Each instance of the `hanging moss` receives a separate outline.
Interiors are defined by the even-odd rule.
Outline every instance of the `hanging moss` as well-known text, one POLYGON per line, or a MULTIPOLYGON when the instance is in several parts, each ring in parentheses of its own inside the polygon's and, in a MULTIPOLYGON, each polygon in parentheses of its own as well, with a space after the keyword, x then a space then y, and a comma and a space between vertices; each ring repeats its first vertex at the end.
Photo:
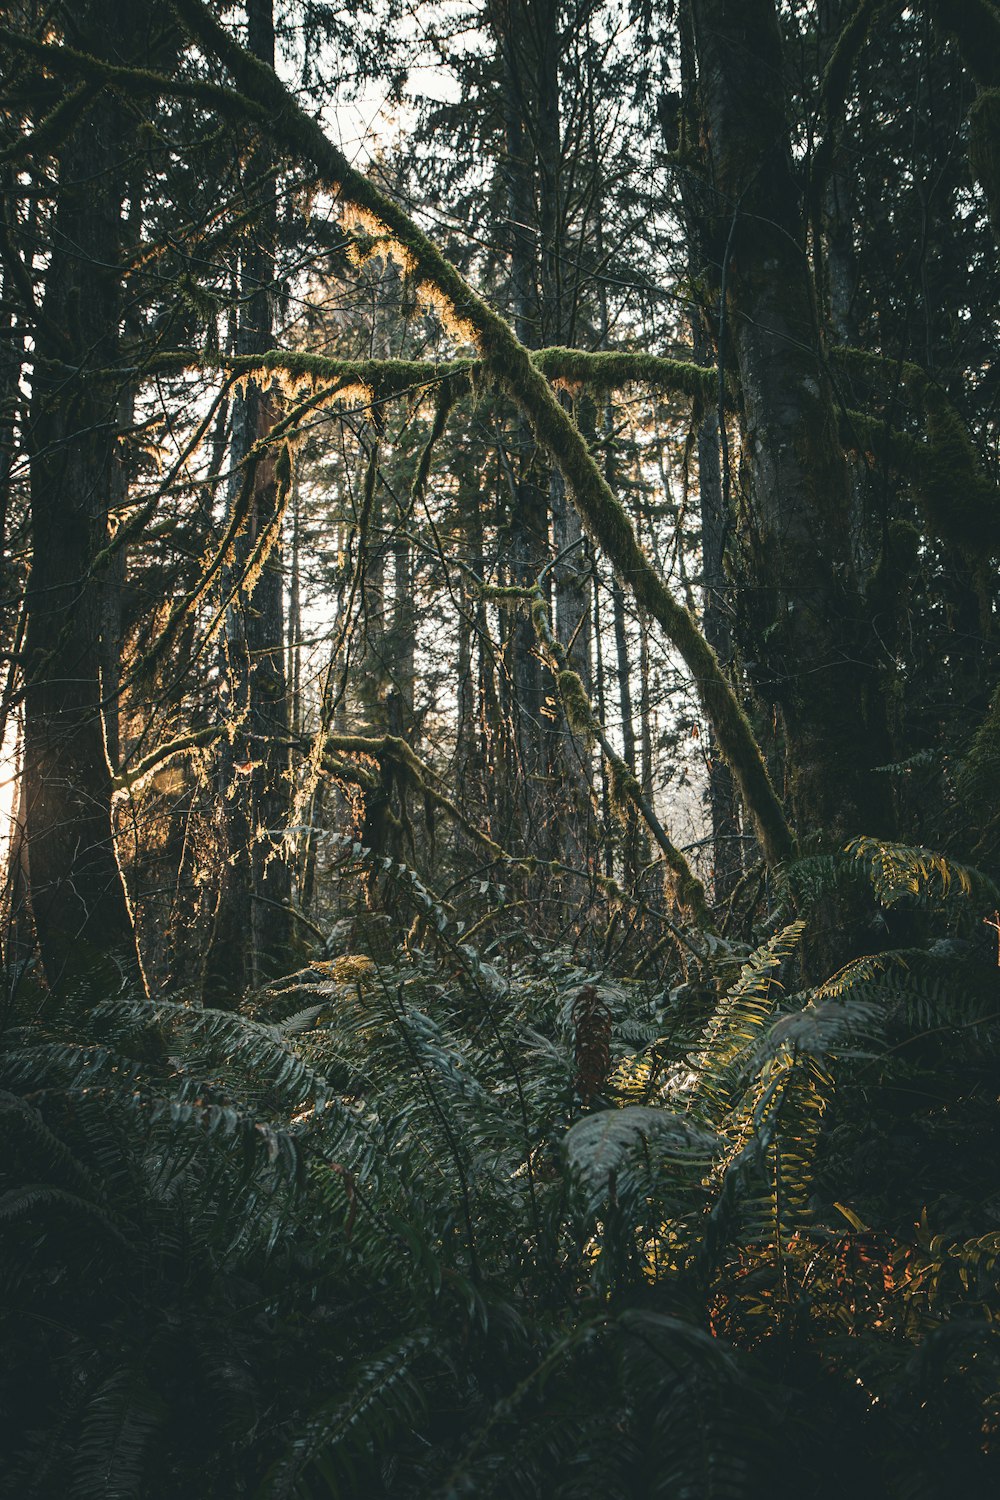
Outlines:
POLYGON ((270 118, 270 134, 280 149, 310 161, 341 201, 364 213, 392 245, 397 258, 431 291, 453 335, 466 337, 477 346, 486 370, 512 395, 539 443, 559 465, 584 525, 643 605, 677 648, 693 676, 704 707, 752 817, 768 864, 776 865, 793 855, 794 842, 752 730, 715 656, 688 610, 674 599, 670 589, 645 556, 628 517, 599 470, 579 430, 508 325, 474 290, 414 221, 369 178, 353 166, 326 135, 320 123, 304 112, 273 71, 238 44, 200 0, 174 0, 175 12, 192 37, 224 63, 246 97, 249 113, 270 118))
POLYGON ((623 822, 627 822, 632 815, 635 793, 640 789, 638 781, 625 762, 614 759, 609 762, 609 797, 615 813, 623 822))
POLYGON ((479 588, 483 598, 500 606, 515 606, 534 600, 535 594, 533 589, 515 585, 507 586, 484 584, 479 588))
POLYGON ((577 672, 568 667, 558 673, 557 680, 560 696, 571 730, 589 745, 593 743, 593 712, 582 681, 577 672))

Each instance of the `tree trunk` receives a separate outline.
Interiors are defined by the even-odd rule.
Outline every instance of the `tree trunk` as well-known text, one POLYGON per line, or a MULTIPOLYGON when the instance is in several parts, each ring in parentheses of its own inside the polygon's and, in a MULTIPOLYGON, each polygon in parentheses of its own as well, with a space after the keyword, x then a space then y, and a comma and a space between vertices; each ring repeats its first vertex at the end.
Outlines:
MULTIPOLYGON (((540 335, 537 284, 537 260, 533 230, 536 218, 533 184, 534 162, 526 117, 529 79, 524 64, 524 46, 532 24, 526 0, 495 0, 489 10, 500 54, 505 145, 504 167, 507 187, 507 237, 511 269, 511 307, 516 336, 529 347, 538 347, 540 335)), ((531 828, 547 766, 543 678, 532 623, 523 611, 511 616, 509 642, 517 763, 525 804, 525 826, 531 828)), ((548 555, 548 496, 539 479, 535 445, 526 419, 517 416, 512 461, 509 557, 511 582, 522 587, 533 585, 548 555)))
MULTIPOLYGON (((223 587, 243 578, 226 613, 224 652, 229 731, 220 756, 220 783, 226 858, 206 976, 207 996, 216 1004, 230 1004, 285 960, 289 941, 290 870, 282 839, 291 803, 287 774, 288 706, 284 653, 284 610, 280 524, 292 477, 278 473, 277 455, 265 445, 277 417, 274 392, 251 380, 233 405, 231 504, 235 505, 249 485, 248 518, 235 544, 231 575, 223 587), (247 569, 260 548, 263 560, 247 569)), ((245 355, 260 354, 273 347, 273 288, 275 271, 276 199, 273 185, 264 185, 254 224, 241 249, 241 303, 236 352, 245 355)), ((273 0, 248 0, 248 46, 253 55, 274 66, 273 0)), ((264 182, 274 167, 271 149, 259 141, 250 152, 245 170, 248 184, 264 182)))
POLYGON ((773 0, 692 0, 700 101, 715 204, 700 233, 718 279, 720 298, 720 359, 731 349, 739 377, 744 465, 749 492, 742 522, 749 552, 745 631, 759 654, 757 686, 781 708, 793 805, 801 831, 816 830, 838 843, 854 832, 885 832, 891 821, 883 781, 870 774, 886 752, 879 686, 851 548, 849 472, 838 438, 833 400, 822 357, 782 85, 781 41, 773 0))
MULTIPOLYGON (((115 487, 121 390, 109 371, 117 365, 122 302, 122 209, 133 126, 116 95, 102 93, 69 136, 60 161, 58 198, 40 322, 34 336, 35 367, 30 418, 31 568, 27 591, 24 720, 25 803, 31 902, 43 970, 54 992, 104 971, 103 958, 111 955, 131 982, 141 979, 132 921, 114 845, 111 810, 112 785, 102 715, 102 637, 106 626, 108 510, 115 487)), ((75 11, 75 25, 90 51, 117 62, 142 55, 143 7, 120 0, 92 0, 75 11)))

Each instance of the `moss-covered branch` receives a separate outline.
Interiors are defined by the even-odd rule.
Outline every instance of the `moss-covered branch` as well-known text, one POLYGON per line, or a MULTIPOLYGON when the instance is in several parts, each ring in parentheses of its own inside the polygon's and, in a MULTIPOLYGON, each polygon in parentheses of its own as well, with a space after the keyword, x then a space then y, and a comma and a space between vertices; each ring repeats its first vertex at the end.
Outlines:
MULTIPOLYGON (((433 771, 402 738, 388 734, 378 737, 351 735, 329 735, 326 741, 327 751, 368 756, 382 764, 391 762, 433 806, 445 812, 474 841, 496 858, 508 861, 513 859, 504 849, 476 826, 434 783, 438 779, 433 771)), ((332 774, 353 782, 373 791, 378 784, 377 778, 350 763, 336 760, 328 752, 324 757, 324 768, 332 774)))
MULTIPOLYGON (((223 371, 239 379, 275 376, 297 391, 324 383, 347 390, 368 392, 368 400, 388 400, 428 386, 447 383, 454 399, 480 384, 487 372, 481 360, 442 360, 342 359, 302 351, 274 349, 260 355, 231 355, 182 350, 158 355, 144 369, 145 373, 169 373, 192 369, 223 371)), ((530 351, 530 360, 550 381, 583 386, 597 396, 633 384, 694 399, 716 399, 718 378, 714 369, 654 355, 629 352, 596 353, 553 347, 530 351)))
POLYGON ((595 395, 608 393, 627 385, 642 384, 654 389, 711 401, 717 398, 718 379, 716 369, 664 357, 638 352, 591 352, 559 347, 551 347, 531 352, 531 360, 549 379, 584 386, 595 395))
POLYGON ((179 757, 212 743, 221 736, 222 730, 217 726, 211 726, 189 732, 165 743, 132 765, 125 764, 112 778, 112 788, 117 791, 134 789, 148 776, 179 757))
POLYGON ((49 154, 66 139, 98 92, 98 86, 89 80, 79 84, 61 99, 39 123, 33 131, 17 137, 0 153, 0 167, 15 168, 29 156, 42 157, 49 154))
POLYGON ((408 214, 351 164, 325 134, 319 122, 306 115, 270 67, 255 59, 222 27, 201 0, 172 0, 175 12, 193 39, 224 63, 257 116, 269 116, 269 131, 278 148, 296 158, 305 158, 331 188, 350 204, 368 235, 376 237, 415 280, 425 299, 435 305, 452 336, 477 346, 487 376, 499 382, 519 406, 538 441, 560 467, 583 523, 640 603, 659 624, 692 672, 701 701, 756 827, 766 859, 773 865, 791 857, 795 844, 748 721, 710 646, 702 635, 692 614, 677 601, 643 552, 629 518, 598 469, 576 425, 506 322, 483 301, 408 214))

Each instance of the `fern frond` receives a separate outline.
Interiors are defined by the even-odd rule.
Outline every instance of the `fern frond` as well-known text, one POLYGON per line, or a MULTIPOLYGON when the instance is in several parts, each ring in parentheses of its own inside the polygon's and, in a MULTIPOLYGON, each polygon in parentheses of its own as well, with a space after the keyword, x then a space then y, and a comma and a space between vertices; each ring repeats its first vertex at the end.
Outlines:
POLYGON ((333 1398, 310 1417, 301 1432, 290 1440, 286 1453, 271 1469, 258 1490, 259 1500, 286 1500, 303 1493, 310 1471, 319 1469, 332 1496, 357 1494, 353 1485, 354 1465, 369 1446, 385 1447, 390 1437, 413 1429, 424 1403, 412 1368, 432 1342, 429 1332, 406 1336, 364 1360, 354 1372, 348 1391, 333 1398))
POLYGON ((955 897, 976 896, 996 900, 997 888, 992 880, 981 872, 929 849, 860 836, 848 845, 845 852, 863 867, 877 899, 888 909, 904 901, 923 902, 940 905, 955 897))
POLYGON ((688 1106, 697 1115, 707 1111, 709 1120, 717 1119, 732 1107, 739 1089, 741 1076, 776 1005, 780 987, 776 974, 794 951, 802 936, 806 924, 799 919, 784 928, 753 953, 742 968, 738 981, 720 1001, 709 1023, 698 1049, 696 1082, 688 1106))
POLYGON ((106 1379, 88 1399, 84 1414, 79 1444, 75 1458, 73 1494, 83 1500, 145 1500, 148 1490, 147 1453, 154 1434, 166 1417, 164 1403, 151 1392, 135 1371, 122 1371, 106 1379))
POLYGON ((49 1184, 35 1183, 8 1190, 0 1196, 0 1225, 25 1217, 36 1216, 40 1209, 49 1207, 64 1210, 76 1216, 82 1216, 97 1225, 110 1237, 128 1248, 129 1242, 124 1232, 124 1226, 111 1214, 98 1204, 79 1195, 49 1184))
POLYGON ((575 1123, 566 1133, 564 1145, 570 1169, 584 1190, 589 1204, 596 1207, 608 1192, 608 1185, 631 1153, 649 1147, 661 1161, 683 1170, 703 1171, 717 1146, 716 1138, 680 1114, 664 1109, 629 1104, 621 1109, 607 1109, 590 1114, 575 1123))

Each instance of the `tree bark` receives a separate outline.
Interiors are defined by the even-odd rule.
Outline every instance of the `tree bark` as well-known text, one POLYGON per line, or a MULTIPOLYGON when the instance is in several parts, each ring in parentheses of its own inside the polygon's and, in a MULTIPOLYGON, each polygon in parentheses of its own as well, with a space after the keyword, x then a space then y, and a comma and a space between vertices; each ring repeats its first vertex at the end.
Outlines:
MULTIPOLYGON (((292 476, 279 477, 277 455, 266 445, 277 416, 275 392, 252 379, 233 405, 231 504, 250 486, 249 517, 235 544, 230 580, 242 578, 263 539, 274 530, 274 539, 264 547, 262 563, 243 579, 226 613, 224 649, 229 731, 220 756, 220 785, 226 858, 206 976, 207 996, 218 1004, 233 1004, 247 987, 258 983, 285 960, 290 936, 290 869, 282 839, 290 808, 290 785, 287 777, 288 705, 284 651, 284 611, 280 511, 286 502, 292 476)), ((242 355, 262 354, 273 346, 273 297, 277 208, 273 185, 264 185, 253 225, 241 248, 241 304, 236 351, 242 355)), ((247 0, 248 48, 255 57, 274 67, 274 31, 272 0, 247 0)), ((271 148, 259 140, 247 157, 246 180, 265 182, 274 165, 271 148)))
POLYGON ((758 649, 757 686, 781 710, 794 811, 801 831, 820 831, 838 843, 857 831, 885 832, 892 823, 882 781, 870 774, 886 751, 872 647, 851 548, 849 471, 837 434, 836 412, 822 354, 805 243, 805 227, 791 152, 783 86, 781 41, 773 0, 692 0, 701 110, 715 203, 701 233, 718 281, 721 359, 731 350, 739 379, 747 503, 741 519, 750 563, 744 591, 746 635, 758 649))
MULTIPOLYGON (((133 122, 116 94, 101 93, 70 135, 60 158, 58 197, 40 321, 35 333, 33 389, 30 417, 31 570, 27 590, 24 720, 25 813, 31 902, 43 971, 53 992, 107 971, 102 959, 112 956, 130 982, 141 978, 132 920, 115 848, 112 826, 112 780, 102 715, 102 638, 106 627, 108 518, 118 459, 120 388, 107 372, 117 364, 122 304, 123 203, 133 122)), ((74 33, 95 54, 104 58, 141 57, 144 8, 130 0, 90 0, 74 11, 74 33)))

